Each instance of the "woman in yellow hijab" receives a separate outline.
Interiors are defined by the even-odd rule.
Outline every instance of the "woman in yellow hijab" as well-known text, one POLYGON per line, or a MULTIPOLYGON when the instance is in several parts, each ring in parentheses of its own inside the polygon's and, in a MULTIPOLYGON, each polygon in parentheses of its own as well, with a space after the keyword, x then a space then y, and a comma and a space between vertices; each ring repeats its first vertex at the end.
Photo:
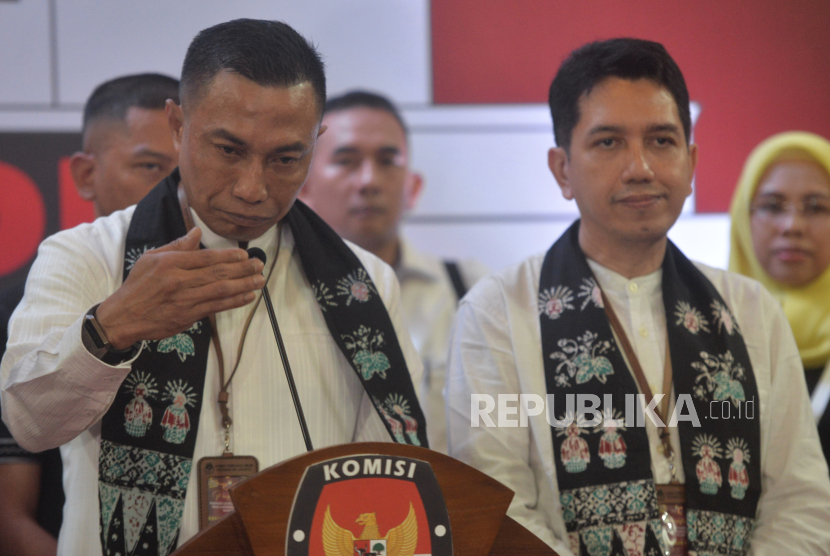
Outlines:
POLYGON ((786 132, 769 138, 756 147, 747 160, 733 198, 731 207, 730 270, 752 277, 759 281, 780 300, 794 333, 804 367, 825 456, 830 462, 830 411, 826 411, 830 397, 830 142, 820 136, 803 132, 786 132))

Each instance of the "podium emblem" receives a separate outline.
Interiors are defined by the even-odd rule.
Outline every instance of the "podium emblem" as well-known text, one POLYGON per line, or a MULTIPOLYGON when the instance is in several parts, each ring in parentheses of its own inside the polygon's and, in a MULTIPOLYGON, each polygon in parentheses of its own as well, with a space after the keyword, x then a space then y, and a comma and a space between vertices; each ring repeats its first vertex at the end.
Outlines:
POLYGON ((320 462, 307 468, 295 495, 286 536, 286 556, 450 556, 452 552, 451 529, 443 495, 429 462, 404 457, 370 454, 359 454, 320 462))

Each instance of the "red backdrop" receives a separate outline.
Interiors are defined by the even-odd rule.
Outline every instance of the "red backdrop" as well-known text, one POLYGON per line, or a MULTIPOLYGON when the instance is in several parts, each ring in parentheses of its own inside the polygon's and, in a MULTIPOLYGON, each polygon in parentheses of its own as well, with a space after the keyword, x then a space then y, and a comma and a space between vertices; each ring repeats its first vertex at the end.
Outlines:
POLYGON ((549 85, 561 61, 575 48, 589 41, 625 35, 662 42, 683 70, 692 98, 703 106, 694 134, 701 149, 696 182, 696 205, 699 212, 725 212, 746 155, 764 138, 779 131, 802 129, 830 137, 830 3, 826 0, 726 0, 700 0, 693 2, 594 0, 518 0, 511 2, 488 0, 431 0, 434 103, 438 104, 471 103, 546 103, 549 85))

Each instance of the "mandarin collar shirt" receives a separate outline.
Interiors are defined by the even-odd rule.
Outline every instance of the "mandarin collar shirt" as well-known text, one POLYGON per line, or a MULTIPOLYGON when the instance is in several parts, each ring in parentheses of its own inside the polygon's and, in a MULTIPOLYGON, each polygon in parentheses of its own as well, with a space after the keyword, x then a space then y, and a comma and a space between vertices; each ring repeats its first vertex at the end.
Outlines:
MULTIPOLYGON (((66 502, 58 549, 58 555, 101 555, 99 536, 98 465, 101 420, 130 369, 130 361, 112 367, 90 355, 81 342, 82 316, 94 305, 106 299, 121 285, 126 233, 135 207, 54 235, 44 241, 29 276, 24 299, 12 317, 8 347, 0 369, 3 418, 23 448, 35 451, 62 445, 66 502)), ((263 249, 268 259, 265 270, 269 287, 314 446, 318 448, 355 441, 391 441, 389 435, 356 374, 331 337, 312 290, 304 274, 290 229, 283 225, 277 257, 277 226, 249 244, 263 249)), ((258 304, 240 354, 238 348, 252 304, 216 315, 227 379, 240 355, 239 369, 229 388, 233 453, 256 456, 261 470, 306 451, 264 304, 258 304)), ((211 347, 207 363, 205 389, 191 475, 178 542, 182 543, 198 532, 197 470, 200 457, 222 455, 224 442, 220 413, 216 402, 220 388, 216 352, 211 347)), ((421 380, 422 366, 401 318, 399 286, 391 268, 369 253, 349 243, 374 282, 388 310, 416 388, 421 380)), ((203 231, 202 244, 209 248, 237 248, 237 243, 215 235, 194 213, 194 221, 203 231)))
MULTIPOLYGON (((573 554, 561 510, 551 430, 544 413, 528 417, 528 426, 488 427, 482 422, 474 428, 471 422, 472 394, 535 394, 544 397, 547 392, 544 369, 538 308, 539 282, 544 253, 483 279, 461 302, 452 337, 447 387, 449 454, 481 470, 516 491, 507 513, 564 556, 573 554)), ((762 489, 749 554, 757 556, 788 554, 826 556, 830 541, 830 478, 817 436, 797 347, 779 303, 757 281, 695 263, 720 293, 741 326, 759 391, 758 410, 761 433, 762 489)), ((666 315, 662 300, 660 271, 631 281, 589 260, 591 268, 617 314, 650 383, 660 389, 666 341, 666 315)), ((652 424, 646 419, 653 474, 656 482, 668 482, 668 466, 657 451, 659 440, 652 424)), ((672 433, 672 442, 679 447, 676 428, 672 433)))

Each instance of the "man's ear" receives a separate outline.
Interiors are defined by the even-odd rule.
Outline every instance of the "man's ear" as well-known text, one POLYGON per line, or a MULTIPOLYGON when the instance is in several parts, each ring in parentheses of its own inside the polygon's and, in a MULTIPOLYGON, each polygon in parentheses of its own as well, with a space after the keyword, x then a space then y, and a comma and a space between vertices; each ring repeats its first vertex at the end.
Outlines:
POLYGON ((94 155, 83 152, 75 152, 70 159, 70 170, 77 190, 81 198, 88 201, 94 201, 96 197, 96 191, 94 185, 94 173, 97 164, 94 155))
POLYGON ((165 109, 168 122, 173 138, 174 147, 178 153, 180 150, 183 132, 183 126, 184 120, 182 106, 175 103, 171 98, 166 101, 165 109))
POLYGON ((574 198, 569 179, 569 161, 567 152, 563 148, 555 147, 548 150, 548 165, 560 188, 565 199, 570 200, 574 198))
POLYGON ((409 211, 414 209, 419 199, 423 189, 424 178, 420 173, 412 172, 408 172, 404 189, 404 197, 405 209, 409 211))
POLYGON ((698 159, 698 145, 693 143, 694 144, 689 145, 690 172, 689 193, 688 191, 687 197, 692 194, 692 189, 691 184, 694 178, 695 173, 698 159))

